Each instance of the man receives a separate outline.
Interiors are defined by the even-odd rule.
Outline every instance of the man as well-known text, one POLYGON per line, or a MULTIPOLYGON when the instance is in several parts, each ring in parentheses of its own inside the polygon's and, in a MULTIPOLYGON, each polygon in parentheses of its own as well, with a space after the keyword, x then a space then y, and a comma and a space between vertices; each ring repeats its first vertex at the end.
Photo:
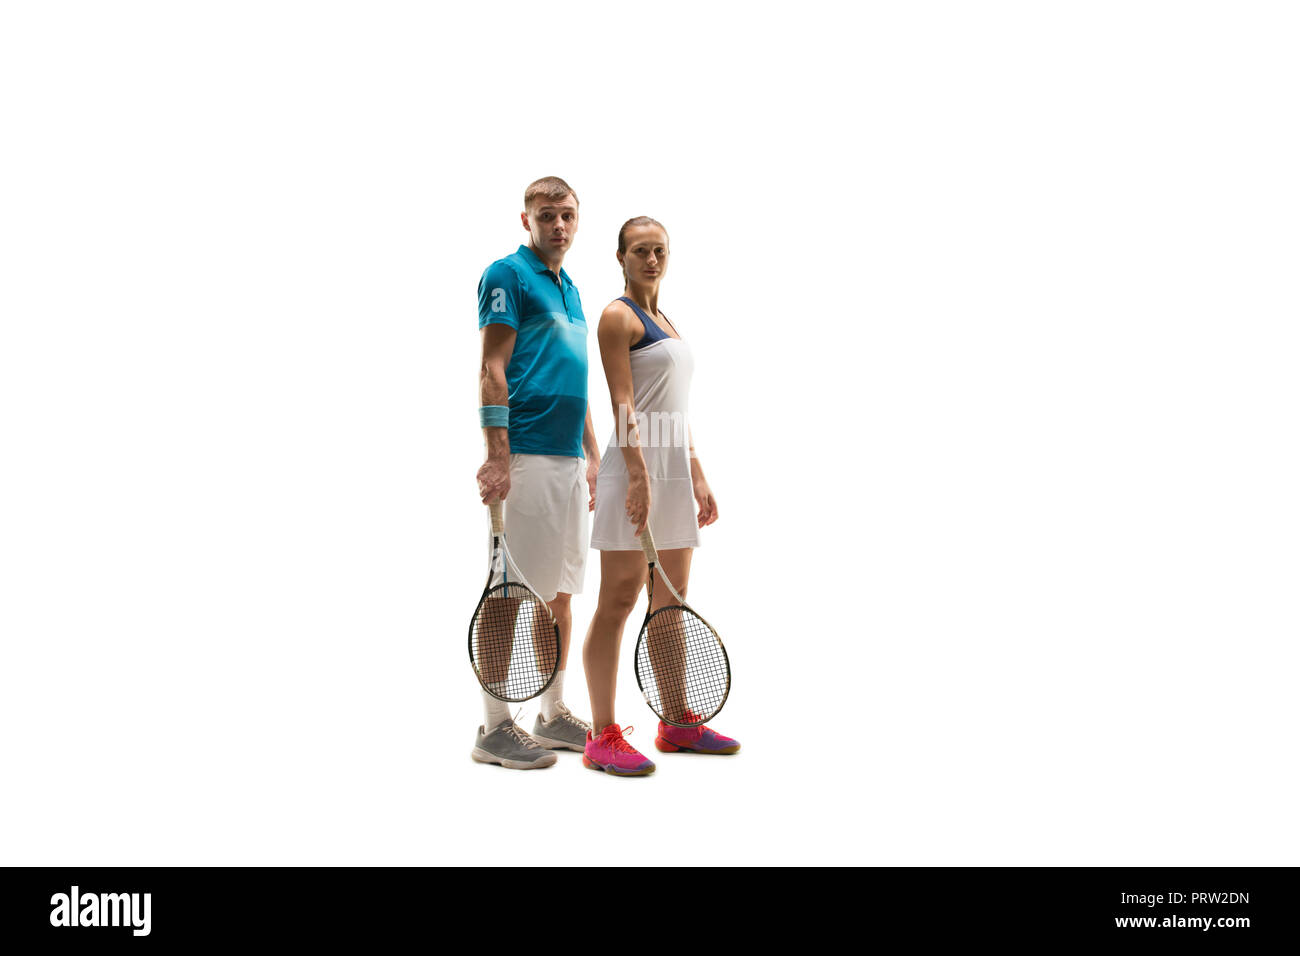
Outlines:
POLYGON ((486 460, 476 475, 483 503, 501 498, 511 553, 526 580, 549 605, 561 632, 561 653, 557 677, 540 699, 540 710, 531 736, 512 721, 508 705, 483 691, 485 722, 478 730, 473 759, 521 770, 554 765, 556 748, 583 751, 590 724, 572 714, 562 700, 572 622, 570 598, 582 588, 588 543, 588 513, 594 506, 599 454, 587 400, 587 328, 577 289, 561 267, 578 227, 578 198, 564 180, 548 176, 528 186, 521 218, 529 243, 489 266, 479 283, 479 326, 481 331, 480 418, 487 447, 486 460))

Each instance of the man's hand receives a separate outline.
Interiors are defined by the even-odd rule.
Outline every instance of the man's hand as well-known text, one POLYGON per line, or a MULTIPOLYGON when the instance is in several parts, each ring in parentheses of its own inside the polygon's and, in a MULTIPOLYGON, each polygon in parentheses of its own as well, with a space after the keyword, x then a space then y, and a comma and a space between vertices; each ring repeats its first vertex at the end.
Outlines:
POLYGON ((599 467, 599 459, 587 457, 586 478, 589 488, 589 511, 594 511, 596 496, 597 479, 599 467))
POLYGON ((495 456, 490 456, 479 469, 476 476, 480 495, 483 503, 487 504, 495 500, 504 500, 510 488, 509 461, 495 456))

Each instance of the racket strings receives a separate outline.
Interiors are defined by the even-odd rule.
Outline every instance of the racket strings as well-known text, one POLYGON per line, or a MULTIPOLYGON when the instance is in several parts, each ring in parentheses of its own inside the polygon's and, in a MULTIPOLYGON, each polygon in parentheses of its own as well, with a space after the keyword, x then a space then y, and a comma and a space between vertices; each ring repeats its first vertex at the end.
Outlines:
POLYGON ((559 646, 558 631, 548 608, 525 587, 513 583, 496 586, 481 602, 472 625, 471 654, 480 681, 496 696, 508 701, 523 701, 536 696, 549 684, 558 663, 559 646))
POLYGON ((685 607, 667 607, 655 612, 645 625, 637 649, 636 662, 637 674, 647 701, 656 714, 669 723, 697 725, 712 717, 725 701, 729 690, 730 674, 725 651, 715 632, 697 615, 685 607))

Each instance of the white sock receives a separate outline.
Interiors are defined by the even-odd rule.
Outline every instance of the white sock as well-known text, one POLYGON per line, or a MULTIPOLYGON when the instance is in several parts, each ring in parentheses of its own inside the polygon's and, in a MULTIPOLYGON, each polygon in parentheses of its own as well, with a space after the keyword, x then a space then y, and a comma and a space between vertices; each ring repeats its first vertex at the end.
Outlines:
POLYGON ((549 722, 554 719, 558 711, 558 705, 562 704, 562 692, 566 670, 558 670, 551 684, 540 698, 540 710, 543 721, 549 722))
POLYGON ((483 698, 485 721, 484 732, 489 733, 502 722, 510 718, 509 704, 494 697, 485 690, 480 690, 483 698))

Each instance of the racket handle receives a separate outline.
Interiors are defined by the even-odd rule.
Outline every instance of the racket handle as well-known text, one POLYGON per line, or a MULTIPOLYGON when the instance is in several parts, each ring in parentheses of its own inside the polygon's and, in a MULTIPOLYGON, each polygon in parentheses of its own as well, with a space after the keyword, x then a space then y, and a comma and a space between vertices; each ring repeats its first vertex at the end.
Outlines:
POLYGON ((494 535, 501 535, 504 530, 503 510, 501 502, 498 498, 489 504, 491 520, 492 531, 494 535))
POLYGON ((645 531, 640 535, 639 540, 647 560, 651 564, 658 564, 657 553, 651 532, 647 524, 645 531))

